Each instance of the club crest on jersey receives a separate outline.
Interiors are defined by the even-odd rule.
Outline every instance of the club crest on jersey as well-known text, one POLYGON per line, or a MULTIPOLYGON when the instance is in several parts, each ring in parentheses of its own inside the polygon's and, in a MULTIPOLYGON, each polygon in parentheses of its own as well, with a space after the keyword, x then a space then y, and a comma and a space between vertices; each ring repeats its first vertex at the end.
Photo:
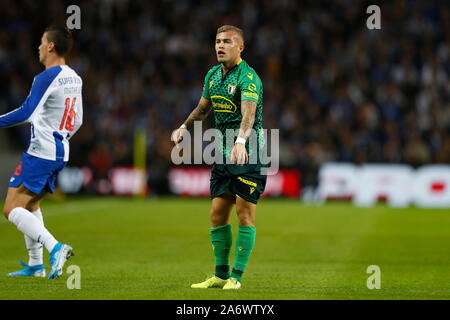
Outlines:
POLYGON ((228 94, 232 95, 234 94, 236 89, 236 85, 228 85, 228 94))

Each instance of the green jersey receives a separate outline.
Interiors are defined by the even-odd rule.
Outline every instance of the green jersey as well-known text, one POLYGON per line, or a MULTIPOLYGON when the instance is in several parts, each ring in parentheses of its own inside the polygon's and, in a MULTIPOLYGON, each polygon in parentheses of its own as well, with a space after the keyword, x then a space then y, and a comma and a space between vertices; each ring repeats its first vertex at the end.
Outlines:
MULTIPOLYGON (((238 131, 242 120, 241 107, 241 102, 244 100, 254 101, 257 105, 253 129, 257 132, 256 143, 256 149, 262 147, 264 143, 264 137, 262 128, 263 94, 263 88, 261 80, 253 68, 250 67, 242 58, 235 66, 225 74, 221 64, 215 66, 211 68, 205 77, 202 97, 211 101, 214 114, 215 124, 215 128, 219 130, 222 136, 222 152, 224 156, 229 157, 231 153, 231 149, 226 145, 233 147, 237 135, 227 136, 226 130, 231 129, 238 131), (233 138, 231 143, 225 143, 233 138)), ((245 146, 250 157, 253 152, 257 152, 253 147, 249 147, 249 140, 245 146)))

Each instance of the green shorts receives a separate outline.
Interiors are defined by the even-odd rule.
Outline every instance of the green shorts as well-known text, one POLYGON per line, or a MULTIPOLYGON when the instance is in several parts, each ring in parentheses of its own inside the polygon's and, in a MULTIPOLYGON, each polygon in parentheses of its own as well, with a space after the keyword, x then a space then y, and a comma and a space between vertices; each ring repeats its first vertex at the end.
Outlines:
POLYGON ((266 175, 261 175, 260 165, 248 165, 242 166, 223 164, 214 165, 211 173, 210 186, 211 199, 215 198, 227 193, 230 193, 238 196, 249 202, 256 204, 263 193, 265 188, 267 177, 266 175))

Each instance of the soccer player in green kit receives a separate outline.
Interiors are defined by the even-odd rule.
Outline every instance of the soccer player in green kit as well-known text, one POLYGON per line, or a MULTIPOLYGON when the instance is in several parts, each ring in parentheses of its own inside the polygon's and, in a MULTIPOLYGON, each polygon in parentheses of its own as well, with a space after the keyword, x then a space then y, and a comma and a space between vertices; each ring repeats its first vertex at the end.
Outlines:
POLYGON ((255 243, 256 229, 255 224, 256 204, 265 187, 266 181, 266 175, 261 173, 262 166, 258 156, 255 163, 249 163, 249 153, 257 152, 263 142, 262 125, 262 82, 254 70, 241 58, 241 54, 244 49, 244 36, 242 30, 234 26, 224 25, 217 30, 215 46, 216 53, 219 64, 211 68, 205 77, 203 93, 198 105, 191 113, 182 126, 173 132, 172 139, 176 145, 183 140, 183 136, 192 125, 194 121, 200 121, 206 118, 213 109, 215 121, 215 128, 220 131, 222 138, 221 151, 224 157, 229 159, 228 163, 215 163, 212 170, 210 185, 212 204, 210 213, 211 227, 210 233, 215 259, 215 275, 203 282, 190 285, 194 288, 210 288, 239 289, 241 285, 241 279, 255 243), (234 264, 230 274, 229 257, 232 245, 232 229, 229 223, 230 212, 235 204, 239 224, 236 244, 234 264), (249 136, 256 132, 258 147, 252 151, 249 136), (239 130, 238 136, 227 137, 227 129, 239 130), (232 138, 236 140, 230 144, 232 149, 226 147, 226 141, 232 138))

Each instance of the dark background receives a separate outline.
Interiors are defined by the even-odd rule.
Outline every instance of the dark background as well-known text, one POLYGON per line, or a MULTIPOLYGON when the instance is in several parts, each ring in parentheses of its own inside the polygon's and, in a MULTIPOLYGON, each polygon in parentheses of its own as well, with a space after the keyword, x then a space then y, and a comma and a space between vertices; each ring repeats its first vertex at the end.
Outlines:
MULTIPOLYGON (((68 62, 83 79, 84 125, 71 141, 71 165, 92 167, 96 180, 107 176, 112 166, 133 164, 133 136, 136 128, 145 127, 147 134, 147 155, 152 191, 159 193, 167 192, 167 171, 170 167, 171 131, 178 127, 196 105, 200 97, 204 75, 215 63, 214 42, 216 29, 223 24, 233 24, 245 30, 245 50, 242 57, 260 74, 264 87, 264 128, 280 130, 280 165, 287 168, 300 168, 303 173, 302 185, 315 185, 319 166, 328 160, 357 163, 405 163, 415 167, 430 163, 450 163, 450 6, 448 1, 378 1, 382 15, 382 30, 368 30, 366 8, 375 2, 363 1, 144 1, 77 1, 81 9, 81 30, 74 30, 75 46, 68 62)), ((5 113, 21 105, 28 94, 34 76, 44 70, 38 59, 38 46, 44 27, 53 22, 66 23, 66 9, 73 1, 2 1, 0 5, 0 114, 5 113)), ((13 168, 6 165, 6 154, 17 154, 25 148, 29 138, 29 126, 0 130, 0 161, 2 172, 10 174, 13 168)))

